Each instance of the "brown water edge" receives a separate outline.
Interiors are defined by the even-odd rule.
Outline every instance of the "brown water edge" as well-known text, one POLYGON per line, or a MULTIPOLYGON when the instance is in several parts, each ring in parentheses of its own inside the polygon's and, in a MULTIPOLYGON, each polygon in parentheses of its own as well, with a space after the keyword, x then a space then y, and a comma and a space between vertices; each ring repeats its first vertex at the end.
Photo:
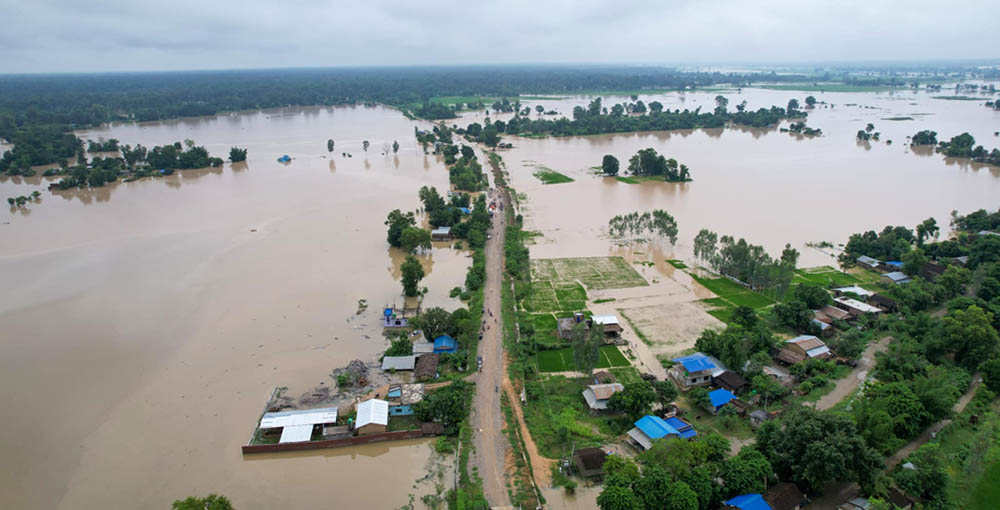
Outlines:
MULTIPOLYGON (((294 396, 320 383, 333 384, 328 372, 356 358, 372 360, 387 346, 377 326, 380 305, 403 300, 382 223, 390 208, 417 209, 420 185, 448 186, 443 163, 421 153, 412 135, 414 123, 385 108, 291 110, 292 115, 268 119, 261 113, 139 126, 113 126, 99 131, 124 143, 151 145, 192 138, 215 154, 224 154, 232 144, 250 148, 247 164, 192 171, 92 190, 43 193, 42 203, 0 225, 0 278, 8 290, 0 299, 0 373, 6 390, 0 398, 9 428, 0 446, 4 506, 28 508, 90 508, 115 506, 160 507, 191 494, 225 493, 241 508, 312 507, 339 501, 385 508, 406 504, 408 494, 428 491, 411 487, 432 454, 425 442, 396 445, 377 458, 350 459, 342 455, 248 461, 239 454, 272 387, 286 385, 294 396), (402 147, 396 158, 371 149, 366 160, 359 146, 364 137, 373 141, 398 139, 402 147), (326 157, 325 140, 332 136, 354 158, 326 157), (289 166, 279 165, 274 159, 287 152, 296 158, 289 166), (356 317, 358 299, 368 299, 369 311, 356 317), (378 479, 379 491, 357 491, 378 479)), ((464 252, 438 245, 431 253, 425 306, 460 307, 447 291, 462 284, 468 261, 464 252)), ((39 185, 9 181, 0 182, 0 195, 27 192, 39 185)))

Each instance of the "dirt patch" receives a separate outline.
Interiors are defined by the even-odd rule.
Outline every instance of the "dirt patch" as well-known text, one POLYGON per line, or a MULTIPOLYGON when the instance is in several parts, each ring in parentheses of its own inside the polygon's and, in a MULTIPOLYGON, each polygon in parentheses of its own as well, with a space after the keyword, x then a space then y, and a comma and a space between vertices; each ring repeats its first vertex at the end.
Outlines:
POLYGON ((719 329, 725 326, 721 321, 707 314, 701 304, 690 302, 659 304, 618 310, 630 323, 653 353, 672 355, 693 347, 697 339, 705 329, 719 329))

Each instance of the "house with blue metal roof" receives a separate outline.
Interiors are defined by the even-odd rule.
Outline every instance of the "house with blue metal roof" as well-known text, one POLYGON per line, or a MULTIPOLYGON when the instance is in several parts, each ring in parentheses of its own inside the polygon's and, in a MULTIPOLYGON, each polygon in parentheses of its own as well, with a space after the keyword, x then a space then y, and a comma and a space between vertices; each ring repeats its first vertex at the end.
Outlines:
POLYGON ((441 335, 434 340, 434 348, 433 352, 438 354, 447 353, 453 353, 457 351, 458 344, 456 340, 448 335, 441 335))
POLYGON ((713 360, 709 357, 701 353, 696 353, 692 355, 674 358, 675 365, 671 367, 670 374, 684 389, 700 386, 705 386, 710 384, 713 373, 720 370, 720 366, 713 360))
POLYGON ((766 502, 761 494, 746 494, 742 495, 739 495, 724 502, 725 508, 729 509, 750 510, 772 510, 771 506, 766 502))
POLYGON ((708 393, 712 408, 710 410, 714 413, 718 412, 721 408, 736 398, 734 394, 728 390, 719 388, 708 393))
POLYGON ((627 433, 634 442, 644 449, 651 448, 654 440, 666 437, 689 438, 694 437, 696 433, 691 425, 678 418, 673 417, 665 420, 657 416, 651 415, 645 415, 633 424, 636 426, 627 433))

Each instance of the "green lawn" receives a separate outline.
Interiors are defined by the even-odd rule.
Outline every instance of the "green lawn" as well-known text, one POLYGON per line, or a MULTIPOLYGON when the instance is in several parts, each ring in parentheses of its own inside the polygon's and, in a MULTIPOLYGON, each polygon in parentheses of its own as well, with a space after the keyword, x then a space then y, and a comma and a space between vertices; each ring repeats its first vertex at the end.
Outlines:
MULTIPOLYGON (((755 309, 765 308, 776 302, 773 299, 750 290, 726 278, 704 278, 693 275, 692 276, 696 281, 733 306, 748 306, 755 309)), ((722 306, 722 302, 717 300, 707 303, 714 306, 722 306)))
POLYGON ((796 269, 795 274, 794 281, 801 283, 805 282, 826 287, 830 285, 841 286, 849 286, 865 282, 863 280, 851 274, 846 273, 829 266, 821 266, 817 267, 796 269))
MULTIPOLYGON (((572 347, 563 349, 544 351, 539 352, 536 356, 539 372, 555 372, 572 371, 576 369, 573 359, 572 347)), ((630 366, 629 362, 616 346, 610 345, 600 347, 601 356, 595 368, 625 367, 630 366)))
POLYGON ((669 259, 665 261, 670 264, 672 266, 678 269, 686 269, 688 266, 682 261, 674 259, 669 259))
POLYGON ((982 510, 995 509, 1000 501, 1000 462, 994 462, 986 468, 986 469, 971 495, 967 508, 971 510, 982 510))
POLYGON ((545 184, 553 184, 574 182, 574 179, 559 172, 549 169, 545 169, 534 172, 533 175, 539 179, 545 184))

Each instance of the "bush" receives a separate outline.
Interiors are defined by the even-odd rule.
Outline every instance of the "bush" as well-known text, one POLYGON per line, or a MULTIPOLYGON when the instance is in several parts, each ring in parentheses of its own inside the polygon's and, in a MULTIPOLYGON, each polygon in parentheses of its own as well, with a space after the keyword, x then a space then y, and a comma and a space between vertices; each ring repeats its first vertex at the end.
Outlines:
POLYGON ((435 451, 440 454, 449 454, 454 452, 455 447, 453 443, 448 437, 442 436, 437 438, 435 445, 435 451))
POLYGON ((459 287, 455 287, 449 292, 449 297, 454 298, 460 296, 463 290, 459 287))

